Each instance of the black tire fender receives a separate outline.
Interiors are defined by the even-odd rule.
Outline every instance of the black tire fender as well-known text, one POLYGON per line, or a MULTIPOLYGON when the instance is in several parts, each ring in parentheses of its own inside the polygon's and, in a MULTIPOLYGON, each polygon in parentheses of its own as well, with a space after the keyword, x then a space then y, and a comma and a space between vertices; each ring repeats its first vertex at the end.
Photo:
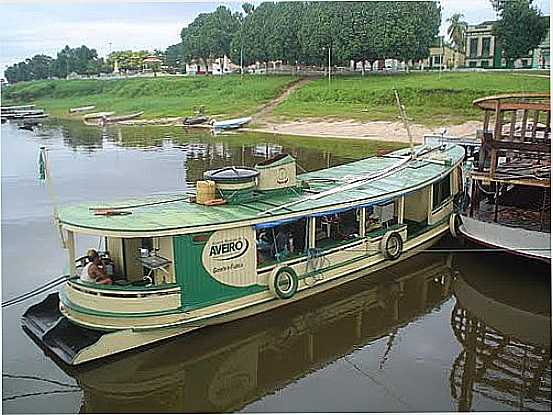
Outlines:
POLYGON ((298 287, 298 278, 296 272, 292 268, 288 267, 282 267, 277 269, 270 275, 268 283, 269 289, 273 295, 277 298, 282 299, 287 299, 292 298, 297 291, 298 287))
POLYGON ((457 239, 460 237, 459 232, 459 227, 461 223, 461 219, 459 214, 454 213, 450 215, 449 220, 449 229, 452 236, 457 239))
POLYGON ((385 234, 382 238, 380 244, 380 250, 386 259, 393 260, 397 259, 401 256, 403 248, 403 240, 400 234, 394 231, 390 231, 385 234))

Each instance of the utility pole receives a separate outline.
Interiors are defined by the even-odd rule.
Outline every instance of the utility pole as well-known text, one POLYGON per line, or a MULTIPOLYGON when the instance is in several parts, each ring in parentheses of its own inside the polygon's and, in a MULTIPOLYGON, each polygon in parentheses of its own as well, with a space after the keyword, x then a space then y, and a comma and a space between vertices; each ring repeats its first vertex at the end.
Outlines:
POLYGON ((330 88, 331 76, 331 49, 329 45, 328 50, 328 78, 329 86, 330 88))
POLYGON ((439 75, 439 79, 441 79, 441 75, 443 63, 444 54, 443 51, 443 36, 440 36, 440 58, 439 75))

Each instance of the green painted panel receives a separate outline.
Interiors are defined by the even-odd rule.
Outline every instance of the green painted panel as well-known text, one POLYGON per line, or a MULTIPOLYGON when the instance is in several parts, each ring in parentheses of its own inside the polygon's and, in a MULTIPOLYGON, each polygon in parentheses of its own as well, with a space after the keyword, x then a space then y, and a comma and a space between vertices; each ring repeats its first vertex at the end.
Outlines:
POLYGON ((211 277, 202 264, 202 252, 207 240, 212 233, 201 233, 206 237, 201 241, 195 241, 194 237, 198 234, 177 236, 173 238, 174 260, 176 279, 178 284, 181 288, 181 299, 182 305, 185 310, 191 310, 235 299, 252 294, 267 290, 267 287, 256 285, 245 287, 233 287, 220 283, 211 277))

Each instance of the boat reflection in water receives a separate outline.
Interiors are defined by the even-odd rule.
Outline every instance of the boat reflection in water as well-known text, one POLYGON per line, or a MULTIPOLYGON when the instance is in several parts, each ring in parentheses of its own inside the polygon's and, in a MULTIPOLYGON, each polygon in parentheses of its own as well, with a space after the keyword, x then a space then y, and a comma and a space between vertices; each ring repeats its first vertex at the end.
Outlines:
POLYGON ((455 360, 450 373, 451 396, 457 401, 459 411, 472 411, 476 400, 485 398, 521 411, 540 410, 551 410, 551 318, 549 281, 544 281, 543 269, 533 273, 529 262, 512 262, 516 269, 496 263, 498 258, 476 261, 456 256, 455 277, 453 289, 457 301, 452 311, 451 322, 454 334, 463 348, 455 360))
POLYGON ((393 336, 397 329, 425 314, 449 298, 452 283, 451 256, 439 254, 421 254, 386 270, 371 274, 371 279, 361 279, 296 304, 250 318, 211 328, 161 344, 142 352, 109 358, 101 363, 91 363, 81 368, 66 368, 84 390, 82 412, 224 412, 237 410, 258 399, 379 338, 390 336, 388 347, 392 346, 393 336))

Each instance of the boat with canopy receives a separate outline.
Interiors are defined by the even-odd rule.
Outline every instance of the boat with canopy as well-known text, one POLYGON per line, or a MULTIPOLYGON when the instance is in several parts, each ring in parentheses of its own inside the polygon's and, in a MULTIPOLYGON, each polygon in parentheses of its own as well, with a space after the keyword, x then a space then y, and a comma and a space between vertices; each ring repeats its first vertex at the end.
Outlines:
POLYGON ((213 325, 268 311, 322 292, 357 278, 360 270, 370 273, 412 256, 434 243, 448 231, 454 196, 461 190, 461 165, 465 151, 455 144, 409 148, 318 171, 297 175, 295 159, 283 153, 251 167, 233 166, 205 172, 204 179, 196 182, 196 191, 165 196, 108 203, 101 202, 62 207, 58 211, 58 219, 68 253, 70 275, 61 290, 28 309, 22 319, 24 327, 47 349, 69 364, 76 365, 213 325), (114 284, 104 285, 86 281, 81 277, 89 259, 79 249, 79 238, 95 236, 101 240, 103 266, 114 284))

